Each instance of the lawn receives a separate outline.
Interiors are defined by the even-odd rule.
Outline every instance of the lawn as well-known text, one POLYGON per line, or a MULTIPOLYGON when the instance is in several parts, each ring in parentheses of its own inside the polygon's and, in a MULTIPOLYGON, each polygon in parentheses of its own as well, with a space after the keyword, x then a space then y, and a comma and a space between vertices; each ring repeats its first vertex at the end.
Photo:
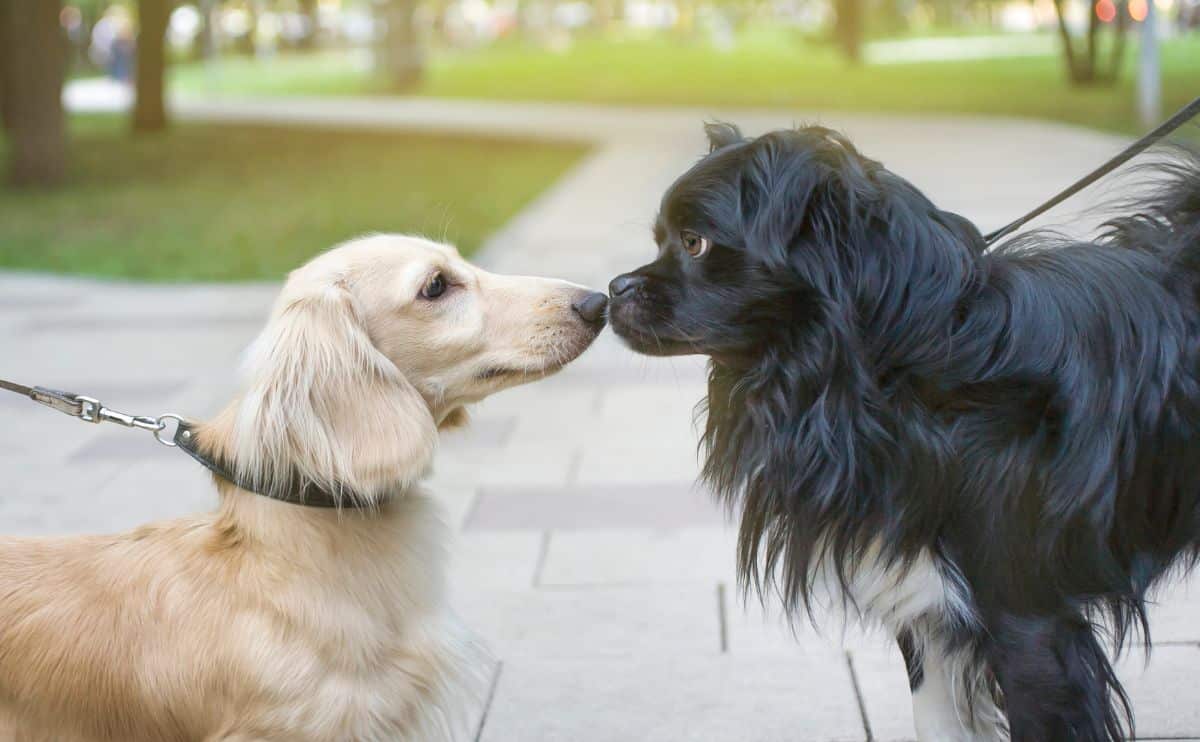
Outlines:
MULTIPOLYGON (((434 53, 426 81, 413 93, 432 97, 564 101, 657 105, 783 107, 805 112, 849 111, 958 113, 1031 117, 1075 123, 1121 132, 1135 131, 1133 73, 1137 44, 1131 41, 1125 73, 1115 88, 1078 89, 1067 86, 1062 61, 1057 54, 979 60, 848 66, 831 49, 780 30, 759 30, 745 34, 731 51, 720 51, 705 43, 660 36, 646 39, 583 39, 561 54, 521 44, 499 44, 471 52, 434 53)), ((215 72, 196 65, 180 65, 172 74, 180 91, 237 94, 385 94, 381 81, 371 74, 368 55, 327 52, 309 57, 283 56, 267 61, 224 59, 215 72)), ((1165 109, 1173 110, 1200 93, 1200 35, 1165 42, 1163 52, 1165 109)))
POLYGON ((571 166, 585 149, 579 146, 440 136, 245 126, 182 124, 162 135, 132 137, 123 118, 83 117, 72 120, 70 183, 58 191, 18 192, 0 187, 0 267, 167 281, 276 279, 322 249, 359 234, 374 231, 415 232, 456 243, 466 255, 571 166))

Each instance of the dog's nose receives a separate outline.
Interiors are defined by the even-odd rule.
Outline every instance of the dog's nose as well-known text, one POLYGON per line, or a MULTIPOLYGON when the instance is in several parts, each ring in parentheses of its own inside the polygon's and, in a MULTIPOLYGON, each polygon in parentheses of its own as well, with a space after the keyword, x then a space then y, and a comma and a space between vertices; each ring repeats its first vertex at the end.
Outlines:
POLYGON ((610 281, 609 288, 610 293, 614 298, 630 292, 634 290, 644 283, 644 278, 631 274, 623 274, 610 281))
POLYGON ((597 292, 589 292, 571 305, 572 309, 585 321, 591 324, 596 324, 604 322, 608 299, 605 294, 597 292))

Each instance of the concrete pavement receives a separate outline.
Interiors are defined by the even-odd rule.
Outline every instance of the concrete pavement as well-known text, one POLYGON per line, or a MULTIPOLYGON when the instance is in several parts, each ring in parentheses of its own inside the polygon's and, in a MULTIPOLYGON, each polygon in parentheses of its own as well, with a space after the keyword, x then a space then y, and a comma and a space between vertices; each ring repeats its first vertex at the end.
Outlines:
MULTIPOLYGON (((431 485, 459 530, 453 583, 462 612, 495 648, 494 693, 480 713, 477 739, 492 742, 746 742, 910 739, 913 735, 905 677, 898 655, 883 638, 829 628, 823 637, 807 627, 794 636, 771 611, 742 605, 733 581, 733 528, 693 483, 697 470, 693 406, 704 395, 703 365, 695 359, 654 360, 632 355, 608 333, 581 360, 556 378, 499 395, 477 407, 470 430, 446 436, 431 485)), ((194 119, 319 123, 329 126, 386 126, 584 139, 596 143, 591 155, 488 242, 479 259, 495 270, 557 275, 597 286, 653 254, 649 228, 661 190, 704 150, 699 121, 720 116, 756 131, 816 118, 849 132, 863 149, 985 228, 999 226, 1121 147, 1117 138, 1056 125, 960 118, 929 119, 723 111, 633 110, 527 104, 357 100, 323 103, 310 101, 176 103, 179 114, 194 119)), ((95 394, 125 411, 210 414, 231 395, 237 355, 263 322, 274 285, 162 287, 0 273, 0 375, 95 394)), ((15 399, 0 399, 0 469, 5 475, 0 520, 6 532, 52 533, 116 529, 213 505, 211 486, 194 465, 130 431, 93 429, 15 399)), ((1123 663, 1144 738, 1200 739, 1200 692, 1190 680, 1200 668, 1200 590, 1173 589, 1158 609, 1153 662, 1146 672, 1136 656, 1123 663)))

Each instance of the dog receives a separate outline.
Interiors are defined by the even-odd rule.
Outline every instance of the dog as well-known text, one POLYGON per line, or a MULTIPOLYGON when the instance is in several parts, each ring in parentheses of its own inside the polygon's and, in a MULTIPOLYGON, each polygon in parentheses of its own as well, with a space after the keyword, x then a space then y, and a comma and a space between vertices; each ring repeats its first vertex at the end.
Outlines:
POLYGON ((792 618, 832 605, 891 630, 906 660, 920 740, 1116 741, 1133 728, 1133 713, 1106 651, 1140 635, 1149 647, 1146 593, 1166 577, 1194 565, 1200 549, 1200 160, 1182 153, 1154 163, 1156 187, 1089 243, 1038 232, 989 248, 968 219, 939 209, 909 182, 858 152, 846 137, 823 127, 804 127, 747 139, 731 125, 712 124, 709 153, 669 186, 654 225, 657 259, 611 281, 610 324, 632 349, 650 355, 701 354, 710 356, 702 476, 740 518, 737 564, 744 589, 778 593, 792 618))
POLYGON ((266 326, 248 353, 245 391, 211 422, 194 425, 196 449, 230 473, 216 478, 221 504, 214 513, 149 525, 119 536, 0 540, 0 706, 30 739, 288 741, 450 740, 457 737, 489 665, 473 636, 454 619, 445 599, 444 553, 448 535, 434 503, 419 484, 434 455, 439 429, 464 423, 464 407, 500 390, 552 374, 587 349, 604 325, 605 295, 562 281, 494 275, 469 264, 451 247, 412 237, 381 235, 354 240, 322 254, 290 275, 266 326), (334 499, 331 508, 283 501, 316 491, 334 499))

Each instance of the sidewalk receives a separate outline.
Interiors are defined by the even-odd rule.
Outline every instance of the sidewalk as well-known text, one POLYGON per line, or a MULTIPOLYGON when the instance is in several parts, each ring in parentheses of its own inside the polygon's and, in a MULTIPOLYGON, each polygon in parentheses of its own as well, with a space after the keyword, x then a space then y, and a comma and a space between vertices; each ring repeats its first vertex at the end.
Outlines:
MULTIPOLYGON (((703 364, 696 359, 655 360, 632 355, 607 332, 579 362, 551 380, 501 394, 475 408, 470 430, 445 437, 432 485, 459 531, 453 584, 462 612, 495 650, 494 693, 480 713, 477 739, 492 742, 772 742, 910 739, 913 735, 905 677, 898 655, 883 638, 831 631, 825 639, 806 627, 797 638, 752 605, 745 610, 733 583, 733 529, 694 481, 697 469, 693 406, 704 395, 703 364)), ((750 133, 817 117, 796 113, 655 110, 461 102, 309 99, 254 102, 177 102, 176 113, 184 118, 374 126, 575 138, 595 142, 594 153, 489 242, 479 259, 495 270, 557 275, 597 286, 653 256, 649 229, 662 188, 705 151, 699 122, 716 116, 741 123, 750 133)), ((236 357, 264 320, 275 286, 160 287, 0 274, 0 344, 21 351, 4 355, 5 376, 88 392, 130 411, 210 414, 231 395, 236 357)), ((16 399, 0 398, 0 415, 21 424, 0 427, 0 471, 9 472, 0 510, 4 530, 37 533, 112 530, 213 505, 211 486, 187 459, 164 454, 143 435, 75 424, 16 399)), ((1061 126, 1017 121, 824 115, 823 122, 847 130, 864 151, 909 177, 941 203, 991 228, 1021 213, 1119 148, 1120 139, 1061 126)), ((1138 655, 1123 662, 1143 738, 1200 739, 1200 693, 1192 679, 1200 669, 1200 587, 1174 590, 1156 612, 1154 664, 1144 673, 1138 655)))

